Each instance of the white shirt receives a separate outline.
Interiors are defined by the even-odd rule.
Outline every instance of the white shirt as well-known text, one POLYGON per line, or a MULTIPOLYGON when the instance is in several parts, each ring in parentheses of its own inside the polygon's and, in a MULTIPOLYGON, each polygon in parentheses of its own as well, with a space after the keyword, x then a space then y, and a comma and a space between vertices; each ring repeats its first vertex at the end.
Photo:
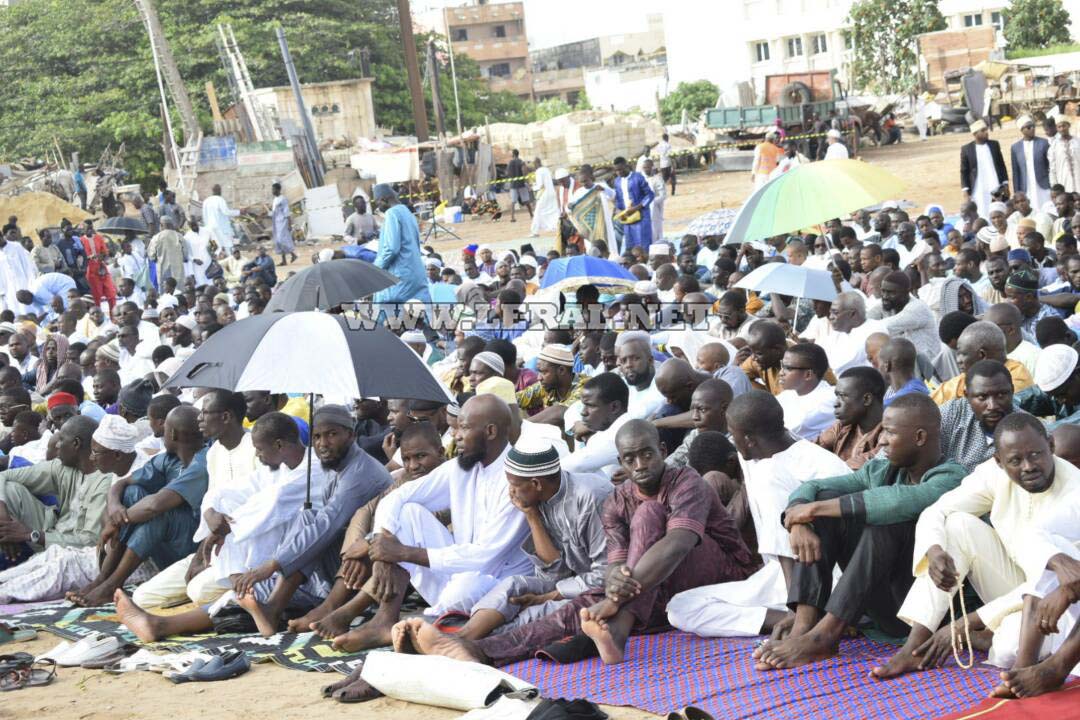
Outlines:
POLYGON ((847 148, 842 142, 837 142, 829 145, 824 156, 824 160, 849 159, 849 153, 847 148))
POLYGON ((615 442, 615 437, 620 428, 631 419, 629 413, 624 413, 615 419, 611 426, 605 430, 595 433, 586 441, 585 445, 561 460, 561 465, 563 470, 576 473, 603 473, 609 478, 619 468, 617 448, 615 442))
POLYGON ((638 390, 635 386, 629 385, 629 400, 626 415, 634 419, 647 419, 657 412, 667 401, 656 387, 655 374, 649 386, 643 390, 638 390))
POLYGON ((833 410, 835 399, 834 387, 822 380, 813 390, 803 396, 792 390, 785 390, 775 397, 784 410, 784 426, 795 435, 806 440, 814 440, 835 421, 833 410))
POLYGON ((219 506, 232 508, 239 505, 228 500, 232 494, 245 485, 251 476, 260 467, 249 432, 244 432, 240 442, 230 451, 219 441, 215 441, 208 450, 206 456, 206 466, 208 478, 208 485, 200 509, 199 526, 193 538, 195 542, 199 542, 211 533, 203 516, 208 509, 214 509, 220 511, 219 506))
POLYGON ((1007 355, 1007 359, 1015 360, 1025 366, 1032 375, 1034 377, 1037 358, 1040 350, 1036 345, 1026 340, 1023 340, 1007 355))
POLYGON ((659 157, 658 168, 669 168, 671 165, 670 153, 671 155, 671 146, 669 142, 662 140, 656 145, 656 150, 659 157))
POLYGON ((433 513, 449 509, 451 514, 453 545, 427 550, 430 569, 436 573, 449 574, 475 572, 500 578, 532 572, 533 566, 521 549, 521 545, 529 533, 523 514, 510 502, 504 467, 509 444, 501 455, 487 467, 480 463, 465 471, 456 460, 447 461, 422 478, 409 482, 394 490, 381 500, 376 510, 373 528, 393 533, 398 530, 402 508, 407 503, 418 504, 433 513))
POLYGON ((846 333, 831 329, 816 341, 826 352, 829 362, 829 366, 837 376, 849 368, 869 365, 865 350, 866 339, 875 332, 886 332, 884 324, 881 320, 866 320, 863 324, 846 333))

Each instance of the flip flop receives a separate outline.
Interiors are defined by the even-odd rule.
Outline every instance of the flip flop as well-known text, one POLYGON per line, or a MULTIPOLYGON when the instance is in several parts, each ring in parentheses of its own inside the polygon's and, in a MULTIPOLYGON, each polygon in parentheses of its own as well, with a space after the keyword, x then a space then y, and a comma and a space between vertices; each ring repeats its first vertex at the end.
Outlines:
POLYGON ((439 616, 432 624, 437 629, 442 633, 451 634, 459 632, 472 616, 470 614, 462 611, 449 611, 439 616))
POLYGON ((552 643, 537 651, 533 656, 538 659, 564 664, 568 664, 599 656, 599 652, 594 642, 587 636, 583 634, 562 639, 552 643))
POLYGON ((57 664, 51 660, 35 661, 35 666, 29 670, 24 678, 23 687, 36 687, 49 685, 55 679, 57 672, 57 664))
POLYGON ((0 655, 0 673, 23 670, 28 668, 34 663, 34 658, 30 653, 22 652, 11 654, 0 655))
POLYGON ((0 622, 0 644, 12 642, 23 642, 32 640, 37 637, 37 630, 30 626, 19 624, 11 624, 0 622))

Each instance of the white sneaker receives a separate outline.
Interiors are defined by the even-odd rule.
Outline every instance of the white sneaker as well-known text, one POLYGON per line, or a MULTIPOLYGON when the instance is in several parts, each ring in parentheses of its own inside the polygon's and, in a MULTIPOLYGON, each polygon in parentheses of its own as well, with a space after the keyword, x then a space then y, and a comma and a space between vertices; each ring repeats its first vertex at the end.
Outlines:
POLYGON ((123 643, 114 636, 101 633, 92 633, 59 653, 51 656, 59 666, 66 667, 78 666, 85 662, 92 661, 110 654, 118 650, 123 643))

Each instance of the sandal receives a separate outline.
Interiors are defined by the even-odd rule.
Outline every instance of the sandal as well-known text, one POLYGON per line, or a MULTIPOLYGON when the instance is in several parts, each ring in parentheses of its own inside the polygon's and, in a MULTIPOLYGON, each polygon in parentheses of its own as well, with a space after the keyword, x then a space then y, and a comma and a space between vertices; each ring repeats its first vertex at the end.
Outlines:
POLYGON ((39 660, 34 663, 34 667, 28 670, 24 678, 23 687, 36 687, 49 685, 56 678, 57 668, 55 661, 51 660, 39 660))
POLYGON ((0 655, 0 674, 6 673, 12 671, 19 671, 27 669, 33 664, 34 658, 30 653, 20 652, 19 653, 0 655))
POLYGON ((21 624, 11 624, 0 621, 0 644, 5 644, 11 642, 23 642, 32 640, 37 637, 37 630, 30 626, 21 624))

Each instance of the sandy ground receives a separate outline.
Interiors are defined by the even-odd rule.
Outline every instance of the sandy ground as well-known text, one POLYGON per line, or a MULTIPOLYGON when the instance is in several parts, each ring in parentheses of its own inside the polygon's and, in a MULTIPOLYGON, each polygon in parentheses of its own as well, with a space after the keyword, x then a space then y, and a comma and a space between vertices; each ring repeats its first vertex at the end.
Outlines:
MULTIPOLYGON (((4 694, 0 703, 0 720, 45 717, 55 720, 117 720, 164 717, 180 720, 212 714, 222 720, 244 717, 309 718, 316 714, 323 718, 365 717, 395 720, 418 717, 440 720, 458 717, 458 713, 382 699, 362 705, 345 706, 320 698, 319 687, 337 680, 338 676, 287 670, 271 664, 257 665, 247 675, 221 684, 173 685, 162 677, 148 673, 133 673, 118 677, 79 669, 60 669, 58 681, 48 688, 35 688, 4 694)), ((947 210, 955 210, 961 201, 959 186, 959 147, 970 139, 967 134, 954 134, 885 148, 864 150, 862 158, 890 169, 908 183, 903 197, 920 208, 931 202, 943 203, 947 210)), ((746 173, 715 174, 700 172, 680 176, 677 194, 666 203, 667 227, 674 233, 699 214, 721 207, 738 207, 750 190, 750 180, 746 173)), ((488 243, 500 247, 515 247, 531 241, 537 249, 548 249, 553 238, 530 239, 527 213, 510 224, 508 212, 502 221, 470 220, 451 227, 463 240, 440 236, 431 240, 436 249, 456 262, 458 250, 466 243, 488 243)), ((35 642, 4 646, 3 652, 26 651, 41 654, 59 641, 45 632, 35 642)), ((311 254, 329 243, 309 244, 299 247, 300 261, 278 271, 283 278, 291 268, 309 265, 311 254)), ((632 708, 605 708, 615 720, 628 720, 655 717, 632 708)), ((1011 129, 995 133, 1005 151, 1019 135, 1011 129)))

